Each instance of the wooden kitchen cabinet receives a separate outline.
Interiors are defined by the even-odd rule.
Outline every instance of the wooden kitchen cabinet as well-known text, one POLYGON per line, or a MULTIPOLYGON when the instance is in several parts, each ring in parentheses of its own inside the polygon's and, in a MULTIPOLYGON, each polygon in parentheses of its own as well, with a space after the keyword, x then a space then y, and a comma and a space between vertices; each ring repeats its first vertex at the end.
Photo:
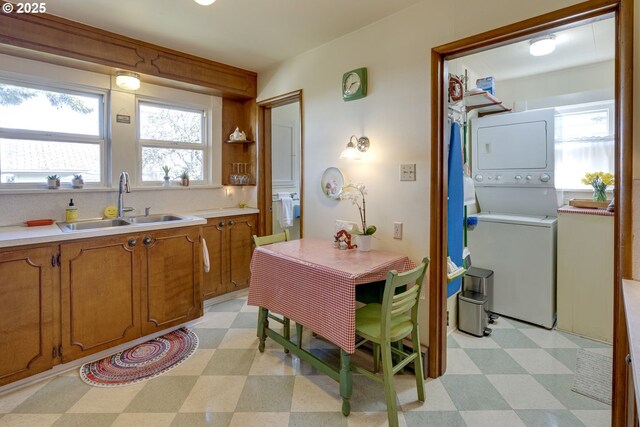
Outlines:
POLYGON ((142 263, 141 256, 142 235, 137 235, 121 236, 82 240, 74 243, 64 243, 60 245, 61 265, 61 323, 62 361, 67 362, 135 339, 141 336, 140 325, 140 295, 142 263))
POLYGON ((145 235, 142 240, 143 258, 143 283, 141 291, 142 301, 142 334, 146 335, 157 332, 202 316, 202 310, 201 277, 202 273, 201 260, 201 247, 200 236, 198 227, 156 231, 145 235))
POLYGON ((57 346, 54 342, 54 299, 58 282, 57 275, 57 245, 18 250, 8 250, 0 252, 0 386, 46 370, 51 368, 57 355, 57 346))
POLYGON ((209 273, 204 273, 203 284, 203 293, 204 299, 210 298, 247 287, 249 283, 250 274, 249 270, 252 252, 252 235, 256 234, 257 214, 227 217, 211 218, 203 228, 202 233, 207 245, 211 267, 209 273))

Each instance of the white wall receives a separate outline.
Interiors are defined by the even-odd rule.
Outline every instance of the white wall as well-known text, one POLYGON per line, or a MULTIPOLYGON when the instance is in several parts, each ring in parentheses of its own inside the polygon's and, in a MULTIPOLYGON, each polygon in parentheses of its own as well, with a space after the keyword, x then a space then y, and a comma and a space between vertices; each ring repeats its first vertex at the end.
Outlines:
POLYGON ((111 179, 104 188, 91 188, 87 186, 80 190, 0 190, 0 226, 20 223, 28 219, 45 218, 63 220, 69 199, 73 198, 78 210, 80 219, 101 217, 104 207, 117 204, 117 192, 119 173, 124 170, 129 172, 133 182, 132 193, 125 195, 125 204, 136 208, 135 214, 144 213, 144 207, 151 206, 153 212, 192 212, 203 209, 237 206, 241 202, 256 206, 256 188, 221 187, 221 125, 222 103, 221 98, 185 91, 145 84, 135 93, 118 90, 113 76, 68 68, 0 54, 0 76, 9 79, 21 80, 28 78, 42 84, 71 84, 111 91, 111 104, 110 141, 112 160, 111 179), (212 170, 211 185, 204 187, 144 188, 136 180, 137 151, 136 146, 136 94, 147 97, 168 99, 187 105, 200 105, 211 107, 212 115, 208 119, 208 137, 212 142, 212 170), (131 124, 116 123, 115 114, 126 114, 131 116, 131 124))
MULTIPOLYGON (((333 165, 341 168, 352 181, 365 183, 368 189, 367 206, 368 223, 378 225, 374 247, 405 253, 417 261, 429 253, 430 80, 431 48, 576 3, 571 0, 511 1, 507 8, 502 0, 487 0, 482 2, 425 0, 421 3, 355 32, 291 59, 258 76, 258 100, 264 99, 303 88, 304 132, 304 164, 305 236, 331 239, 334 218, 356 220, 359 214, 350 203, 343 203, 325 198, 320 190, 319 182, 324 169, 333 165), (348 102, 342 101, 340 88, 343 72, 364 66, 368 69, 369 95, 364 99, 348 102), (365 135, 371 139, 371 147, 365 159, 356 163, 337 159, 352 134, 365 135), (399 182, 399 167, 401 163, 417 163, 417 182, 399 182), (392 240, 392 221, 404 222, 404 240, 392 240)), ((422 331, 423 341, 427 336, 427 304, 423 304, 422 331)))

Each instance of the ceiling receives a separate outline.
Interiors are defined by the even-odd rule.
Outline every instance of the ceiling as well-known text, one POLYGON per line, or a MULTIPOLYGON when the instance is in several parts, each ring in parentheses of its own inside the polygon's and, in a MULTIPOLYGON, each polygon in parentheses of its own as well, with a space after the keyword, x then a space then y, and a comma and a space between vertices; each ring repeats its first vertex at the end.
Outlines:
POLYGON ((464 64, 478 75, 485 76, 492 76, 497 80, 505 80, 543 73, 615 59, 615 22, 613 18, 609 18, 589 23, 561 31, 550 32, 546 34, 555 34, 557 43, 555 51, 545 56, 535 57, 529 54, 529 40, 524 41, 465 56, 456 60, 464 64))
POLYGON ((48 13, 158 45, 253 71, 261 71, 286 59, 331 41, 397 12, 423 0, 218 0, 210 6, 202 6, 191 0, 57 0, 46 3, 48 13))

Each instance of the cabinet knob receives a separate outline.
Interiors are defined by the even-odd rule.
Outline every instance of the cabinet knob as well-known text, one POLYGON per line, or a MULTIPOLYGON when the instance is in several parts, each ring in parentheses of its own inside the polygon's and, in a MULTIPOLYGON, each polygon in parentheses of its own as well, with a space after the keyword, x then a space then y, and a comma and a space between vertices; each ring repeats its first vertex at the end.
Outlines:
POLYGON ((152 238, 150 236, 146 236, 143 240, 143 244, 147 246, 151 244, 152 242, 152 238))
POLYGON ((218 224, 218 227, 223 227, 225 226, 225 222, 224 221, 220 221, 218 224))
POLYGON ((130 239, 128 242, 128 246, 132 247, 136 246, 137 242, 137 240, 135 239, 130 239))
POLYGON ((631 365, 632 361, 631 355, 629 354, 627 354, 625 360, 625 361, 627 365, 631 365))
POLYGON ((228 223, 229 226, 233 226, 235 224, 233 220, 229 220, 228 223))

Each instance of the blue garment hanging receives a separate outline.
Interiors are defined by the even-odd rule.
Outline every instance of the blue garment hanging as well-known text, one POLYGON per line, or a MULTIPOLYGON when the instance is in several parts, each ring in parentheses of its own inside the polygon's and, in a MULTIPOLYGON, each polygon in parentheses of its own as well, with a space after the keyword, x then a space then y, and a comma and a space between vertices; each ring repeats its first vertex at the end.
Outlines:
MULTIPOLYGON (((448 250, 448 254, 453 262, 458 266, 462 266, 463 239, 464 227, 463 223, 464 215, 463 163, 461 141, 460 127, 458 123, 453 121, 451 129, 448 164, 448 211, 447 215, 448 221, 447 226, 448 250)), ((451 296, 460 290, 461 286, 462 278, 458 278, 448 283, 447 289, 447 297, 451 296)))

